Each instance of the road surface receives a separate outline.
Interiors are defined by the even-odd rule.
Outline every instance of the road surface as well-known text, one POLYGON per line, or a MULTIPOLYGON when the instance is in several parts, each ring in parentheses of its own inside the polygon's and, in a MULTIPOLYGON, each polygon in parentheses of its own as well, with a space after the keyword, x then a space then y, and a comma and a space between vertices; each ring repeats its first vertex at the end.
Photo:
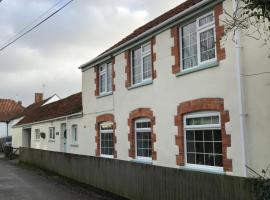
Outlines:
POLYGON ((115 200, 116 198, 111 197, 107 194, 101 194, 99 191, 98 193, 92 189, 79 186, 75 183, 71 183, 70 181, 66 181, 60 177, 49 175, 39 170, 30 169, 14 164, 9 161, 4 160, 0 158, 0 200, 62 200, 60 199, 67 200, 115 200))

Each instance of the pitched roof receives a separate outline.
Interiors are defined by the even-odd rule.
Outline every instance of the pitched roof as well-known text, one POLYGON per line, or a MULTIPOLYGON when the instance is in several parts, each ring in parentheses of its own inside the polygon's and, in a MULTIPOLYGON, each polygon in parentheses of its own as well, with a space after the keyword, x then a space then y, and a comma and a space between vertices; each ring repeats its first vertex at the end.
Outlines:
MULTIPOLYGON (((156 18, 152 20, 144 25, 140 27, 135 30, 130 34, 108 49, 95 58, 92 60, 94 60, 97 58, 101 57, 106 53, 126 43, 140 35, 149 30, 159 25, 180 13, 203 1, 204 0, 186 0, 186 1, 182 3, 174 8, 168 11, 156 18)), ((90 61, 81 66, 81 68, 86 67, 90 61)))
POLYGON ((32 123, 47 120, 56 118, 73 114, 77 113, 82 111, 82 92, 75 94, 60 100, 42 106, 48 99, 43 101, 39 103, 35 103, 26 108, 23 114, 24 118, 15 125, 21 125, 28 124, 32 123))
POLYGON ((10 99, 0 99, 0 122, 6 122, 18 117, 21 115, 24 109, 24 108, 21 104, 21 103, 15 101, 10 99))

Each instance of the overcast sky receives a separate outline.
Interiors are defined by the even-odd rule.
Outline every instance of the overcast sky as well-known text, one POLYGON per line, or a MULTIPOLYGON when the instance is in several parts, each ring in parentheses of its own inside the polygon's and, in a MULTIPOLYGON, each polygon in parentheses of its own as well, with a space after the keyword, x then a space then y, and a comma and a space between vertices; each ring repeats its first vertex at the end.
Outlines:
MULTIPOLYGON (((0 52, 0 98, 8 98, 21 100, 25 106, 33 102, 34 98, 34 93, 43 91, 42 85, 45 84, 45 98, 55 93, 62 98, 77 92, 81 91, 81 72, 77 67, 88 61, 130 33, 135 29, 184 1, 185 0, 170 0, 166 1, 162 0, 74 0, 70 5, 51 18, 33 31, 4 50, 0 52)), ((3 0, 0 4, 0 48, 12 37, 60 0, 3 0)), ((57 7, 58 8, 69 0, 63 0, 57 7)))

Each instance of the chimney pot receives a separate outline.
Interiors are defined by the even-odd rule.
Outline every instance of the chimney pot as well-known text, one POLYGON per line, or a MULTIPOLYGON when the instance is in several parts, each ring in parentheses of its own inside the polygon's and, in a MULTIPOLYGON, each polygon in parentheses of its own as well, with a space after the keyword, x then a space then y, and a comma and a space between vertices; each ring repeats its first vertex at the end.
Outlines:
POLYGON ((35 93, 35 103, 38 103, 43 101, 43 93, 35 93))

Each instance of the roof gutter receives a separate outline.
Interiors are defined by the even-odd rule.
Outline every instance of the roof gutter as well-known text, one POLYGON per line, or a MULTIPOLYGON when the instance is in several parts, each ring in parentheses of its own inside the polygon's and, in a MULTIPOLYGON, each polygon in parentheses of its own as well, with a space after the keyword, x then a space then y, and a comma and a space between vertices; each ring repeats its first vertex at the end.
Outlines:
POLYGON ((105 61, 111 58, 111 54, 116 53, 116 52, 121 50, 122 49, 126 46, 130 45, 140 39, 150 34, 152 34, 159 30, 160 29, 166 26, 168 26, 174 22, 179 18, 193 11, 197 10, 203 6, 212 2, 213 2, 216 4, 217 4, 224 1, 225 0, 204 0, 187 9, 172 17, 158 25, 148 30, 134 38, 123 44, 99 56, 80 66, 79 69, 83 70, 83 71, 95 66, 101 62, 105 61), (89 68, 85 69, 83 69, 87 67, 89 68))
POLYGON ((84 114, 81 112, 76 113, 72 114, 59 117, 46 120, 39 121, 31 123, 19 125, 16 126, 16 125, 11 128, 17 128, 22 127, 29 126, 41 123, 45 123, 47 122, 59 120, 68 118, 82 115, 84 114))

